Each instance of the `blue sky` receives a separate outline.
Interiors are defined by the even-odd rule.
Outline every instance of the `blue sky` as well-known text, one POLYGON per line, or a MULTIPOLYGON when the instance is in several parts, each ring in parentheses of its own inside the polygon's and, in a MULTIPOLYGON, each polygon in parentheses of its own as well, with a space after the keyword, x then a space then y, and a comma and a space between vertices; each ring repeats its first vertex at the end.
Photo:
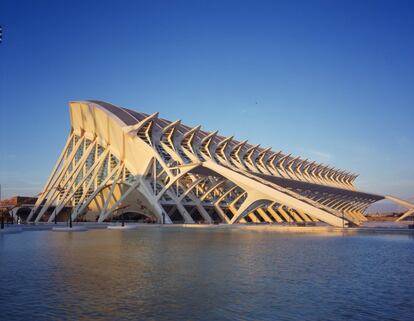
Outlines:
POLYGON ((3 186, 3 197, 19 194, 32 195, 40 191, 62 148, 70 128, 67 103, 71 100, 98 99, 149 113, 159 111, 161 116, 172 120, 181 119, 189 125, 203 125, 206 130, 219 129, 222 134, 258 143, 358 173, 357 186, 362 190, 383 194, 389 193, 406 198, 414 196, 414 1, 129 1, 36 1, 2 0, 0 8, 0 22, 4 27, 3 42, 0 46, 0 181, 3 186))

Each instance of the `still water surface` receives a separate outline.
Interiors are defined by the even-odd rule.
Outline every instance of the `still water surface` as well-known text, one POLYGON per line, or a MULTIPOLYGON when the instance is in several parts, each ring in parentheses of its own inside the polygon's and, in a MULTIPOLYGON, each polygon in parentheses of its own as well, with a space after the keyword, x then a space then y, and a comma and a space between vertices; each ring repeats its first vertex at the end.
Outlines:
POLYGON ((92 230, 82 233, 61 233, 42 231, 0 236, 0 320, 390 320, 414 320, 414 238, 407 235, 366 235, 344 236, 337 234, 300 234, 230 229, 154 228, 127 231, 105 230, 92 230))

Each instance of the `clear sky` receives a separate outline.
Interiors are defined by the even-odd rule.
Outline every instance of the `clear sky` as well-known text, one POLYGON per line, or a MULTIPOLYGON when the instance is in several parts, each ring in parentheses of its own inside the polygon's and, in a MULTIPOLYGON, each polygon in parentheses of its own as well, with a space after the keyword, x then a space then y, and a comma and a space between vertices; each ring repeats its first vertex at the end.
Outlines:
POLYGON ((35 194, 41 190, 64 144, 70 128, 67 103, 71 100, 96 99, 150 113, 159 111, 161 116, 172 120, 181 119, 188 125, 202 125, 207 130, 219 129, 222 135, 230 135, 315 160, 360 174, 356 185, 362 190, 381 194, 389 193, 406 198, 414 196, 414 1, 311 1, 196 1, 39 1, 2 0, 0 6, 0 22, 4 28, 3 42, 0 46, 1 81, 0 86, 0 182, 3 186, 3 197, 35 194))

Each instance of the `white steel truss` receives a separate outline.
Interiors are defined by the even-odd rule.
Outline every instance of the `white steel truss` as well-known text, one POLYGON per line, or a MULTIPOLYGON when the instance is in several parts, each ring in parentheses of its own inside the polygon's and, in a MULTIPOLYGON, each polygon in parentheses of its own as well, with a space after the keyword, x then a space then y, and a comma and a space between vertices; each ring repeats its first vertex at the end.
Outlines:
MULTIPOLYGON (((358 225, 365 220, 364 211, 370 204, 385 197, 356 191, 354 181, 358 175, 303 159, 248 143, 236 141, 233 136, 223 137, 216 132, 203 132, 200 126, 191 128, 178 121, 172 122, 158 117, 158 112, 150 115, 98 101, 78 101, 70 103, 71 131, 63 150, 42 192, 27 218, 29 222, 49 221, 65 219, 71 214, 73 220, 89 220, 103 222, 126 213, 134 213, 158 222, 171 223, 220 222, 229 224, 252 222, 280 223, 285 222, 310 222, 321 221, 334 226, 358 225)), ((399 200, 409 209, 405 216, 414 214, 414 204, 399 200)))

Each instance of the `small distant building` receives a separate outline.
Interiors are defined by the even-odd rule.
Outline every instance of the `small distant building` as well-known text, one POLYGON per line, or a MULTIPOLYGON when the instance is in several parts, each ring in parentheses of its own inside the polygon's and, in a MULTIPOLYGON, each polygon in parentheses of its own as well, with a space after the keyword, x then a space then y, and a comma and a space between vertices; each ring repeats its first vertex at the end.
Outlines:
POLYGON ((37 199, 37 197, 19 196, 13 196, 13 197, 6 199, 0 201, 0 206, 3 207, 12 207, 21 206, 24 204, 33 205, 36 203, 37 199))
MULTIPOLYGON (((35 207, 37 200, 38 202, 38 197, 21 196, 19 195, 6 199, 0 201, 0 212, 7 213, 6 219, 11 219, 18 220, 18 218, 25 222, 31 211, 35 207)), ((63 221, 67 220, 72 207, 65 206, 61 212, 58 216, 58 220, 63 221)), ((54 211, 55 207, 51 206, 48 210, 49 215, 54 211)), ((43 200, 39 205, 41 208, 47 200, 43 200)))
POLYGON ((19 196, 15 196, 10 198, 6 199, 0 201, 0 211, 4 213, 5 211, 7 214, 7 219, 11 219, 12 217, 16 220, 19 216, 23 219, 27 218, 31 210, 35 205, 38 198, 37 197, 19 196))

